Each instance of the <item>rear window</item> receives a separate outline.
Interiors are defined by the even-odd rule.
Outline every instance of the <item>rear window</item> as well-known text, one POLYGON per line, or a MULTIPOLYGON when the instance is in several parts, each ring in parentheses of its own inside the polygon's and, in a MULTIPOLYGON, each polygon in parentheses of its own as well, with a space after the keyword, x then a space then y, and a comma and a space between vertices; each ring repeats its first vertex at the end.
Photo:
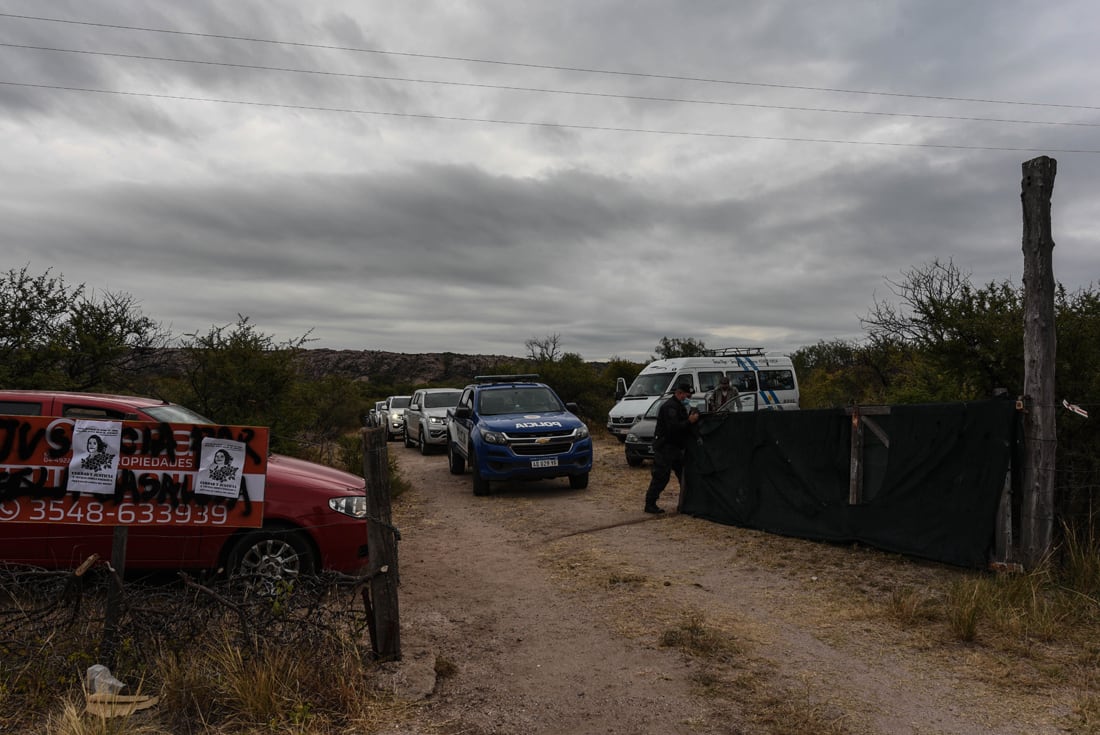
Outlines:
POLYGON ((410 405, 411 396, 398 396, 396 397, 391 397, 389 404, 390 409, 406 408, 410 405))

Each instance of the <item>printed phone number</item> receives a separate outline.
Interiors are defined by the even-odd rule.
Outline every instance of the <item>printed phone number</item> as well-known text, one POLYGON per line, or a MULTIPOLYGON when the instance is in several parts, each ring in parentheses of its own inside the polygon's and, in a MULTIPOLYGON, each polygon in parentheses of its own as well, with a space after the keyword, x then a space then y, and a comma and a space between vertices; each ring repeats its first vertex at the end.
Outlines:
POLYGON ((71 505, 62 500, 32 500, 28 519, 33 522, 71 522, 95 524, 106 523, 125 525, 185 524, 190 525, 224 525, 228 518, 228 510, 222 505, 200 506, 180 505, 176 507, 147 504, 122 503, 116 506, 94 501, 71 505))

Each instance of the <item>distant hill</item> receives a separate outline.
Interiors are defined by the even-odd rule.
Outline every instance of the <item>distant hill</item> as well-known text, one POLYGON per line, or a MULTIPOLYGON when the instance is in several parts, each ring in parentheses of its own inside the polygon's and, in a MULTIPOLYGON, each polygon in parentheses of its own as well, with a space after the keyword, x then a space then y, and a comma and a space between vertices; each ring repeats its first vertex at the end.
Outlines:
MULTIPOLYGON (((518 370, 525 373, 525 358, 500 355, 468 355, 448 352, 438 353, 401 353, 371 350, 302 349, 297 357, 305 377, 315 380, 328 376, 337 376, 354 380, 387 385, 402 384, 422 385, 435 384, 463 385, 478 375, 509 373, 518 370)), ((180 376, 183 372, 182 360, 184 352, 176 347, 159 351, 155 371, 180 376)), ((589 362, 595 371, 603 370, 607 363, 589 362)))
POLYGON ((480 374, 492 374, 520 362, 523 358, 497 355, 465 355, 454 353, 399 353, 369 350, 305 349, 299 356, 305 375, 313 379, 334 375, 364 381, 386 383, 411 383, 415 385, 465 382, 480 374))

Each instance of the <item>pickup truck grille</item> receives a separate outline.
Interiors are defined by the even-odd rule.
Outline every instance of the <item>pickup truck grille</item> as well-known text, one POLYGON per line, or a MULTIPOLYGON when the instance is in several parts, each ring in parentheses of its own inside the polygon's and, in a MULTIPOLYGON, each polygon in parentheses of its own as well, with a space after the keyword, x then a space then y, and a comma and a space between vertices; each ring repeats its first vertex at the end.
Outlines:
POLYGON ((572 449, 575 433, 572 429, 534 434, 510 435, 504 435, 513 453, 519 456, 538 456, 568 453, 572 449))

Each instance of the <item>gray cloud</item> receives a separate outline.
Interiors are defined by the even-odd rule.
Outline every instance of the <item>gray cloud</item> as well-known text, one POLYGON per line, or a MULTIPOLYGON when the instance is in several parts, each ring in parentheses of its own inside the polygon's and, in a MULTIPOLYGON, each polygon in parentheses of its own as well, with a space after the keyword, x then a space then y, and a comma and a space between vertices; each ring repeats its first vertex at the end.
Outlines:
MULTIPOLYGON (((280 340, 311 333, 316 347, 521 355, 527 338, 559 333, 564 348, 590 359, 647 357, 662 336, 692 336, 712 346, 757 345, 785 352, 822 340, 860 338, 860 319, 889 278, 934 259, 952 259, 981 282, 1020 279, 1020 164, 1043 151, 1096 149, 1094 127, 938 119, 942 116, 1095 123, 1094 109, 962 102, 945 97, 1089 105, 1096 52, 1086 30, 1099 12, 1088 2, 1036 17, 1032 4, 1011 1, 989 10, 933 0, 814 5, 798 2, 485 2, 134 3, 5 1, 0 12, 75 21, 60 23, 0 16, 0 42, 207 61, 194 64, 0 47, 0 236, 8 266, 54 271, 96 289, 128 291, 178 335, 247 317, 280 340), (134 94, 99 94, 24 85, 86 87, 134 94), (584 95, 511 90, 502 87, 572 90, 584 95), (609 96, 707 100, 717 105, 609 96), (155 33, 108 26, 159 28, 180 33, 155 33), (759 106, 847 109, 846 113, 759 106)), ((1052 152, 1060 167, 1054 200, 1056 276, 1071 289, 1089 284, 1095 272, 1097 154, 1052 152)))

